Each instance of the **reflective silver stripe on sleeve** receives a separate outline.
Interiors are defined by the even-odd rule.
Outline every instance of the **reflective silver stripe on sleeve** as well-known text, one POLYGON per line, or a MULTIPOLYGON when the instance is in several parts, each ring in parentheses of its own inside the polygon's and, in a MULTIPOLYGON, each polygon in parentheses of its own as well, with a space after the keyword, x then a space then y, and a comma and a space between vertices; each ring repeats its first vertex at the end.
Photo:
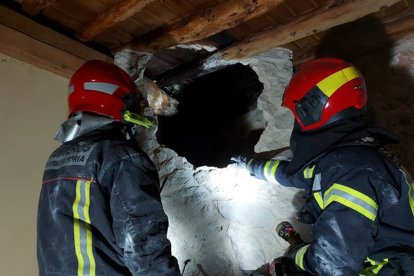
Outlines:
POLYGON ((315 175, 313 185, 312 187, 313 195, 318 205, 322 210, 323 208, 323 198, 321 190, 321 175, 320 173, 315 175))
POLYGON ((87 90, 91 90, 105 93, 111 95, 119 88, 119 86, 111 83, 101 82, 85 82, 84 85, 84 89, 87 90))
POLYGON ((321 189, 321 174, 319 173, 317 174, 316 174, 313 182, 312 191, 320 191, 321 189))

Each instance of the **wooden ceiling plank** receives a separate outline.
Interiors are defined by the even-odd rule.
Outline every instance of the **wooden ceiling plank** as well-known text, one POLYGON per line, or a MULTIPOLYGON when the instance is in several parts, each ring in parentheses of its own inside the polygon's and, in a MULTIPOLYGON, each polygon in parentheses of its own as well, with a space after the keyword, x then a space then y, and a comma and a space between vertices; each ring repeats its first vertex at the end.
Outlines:
POLYGON ((324 7, 317 9, 313 12, 293 20, 288 23, 261 33, 256 34, 235 45, 220 51, 220 55, 227 60, 244 58, 288 43, 293 41, 328 29, 361 18, 366 15, 379 11, 400 1, 398 0, 349 0, 328 9, 324 7))
POLYGON ((25 34, 18 32, 11 28, 0 24, 0 49, 1 52, 9 56, 27 63, 45 70, 69 79, 72 74, 85 60, 67 52, 37 40, 25 34))
MULTIPOLYGON (((0 52, 6 55, 34 66, 69 79, 73 74, 86 60, 65 51, 43 42, 35 39, 23 33, 17 31, 7 26, 0 24, 0 52)), ((155 109, 156 114, 164 114, 166 110, 160 109, 159 102, 156 97, 162 96, 164 100, 168 97, 165 92, 158 87, 153 81, 145 77, 144 76, 143 82, 148 91, 147 90, 148 100, 153 99, 149 103, 151 107, 155 109)))
POLYGON ((105 60, 111 59, 110 57, 94 50, 79 42, 57 32, 49 28, 39 24, 32 20, 10 9, 0 5, 0 24, 9 27, 46 44, 51 45, 55 48, 65 51, 84 60, 96 59, 105 60))
POLYGON ((312 7, 317 8, 318 6, 318 5, 315 0, 310 0, 310 3, 314 6, 312 7))
POLYGON ((281 4, 284 0, 234 0, 222 2, 211 8, 205 10, 201 13, 191 19, 184 25, 171 30, 166 30, 153 37, 143 37, 130 44, 124 46, 124 48, 129 48, 144 52, 153 52, 161 48, 166 48, 175 45, 200 40, 211 36, 224 30, 232 28, 242 23, 255 18, 266 13, 281 4))
MULTIPOLYGON (((350 5, 332 7, 331 9, 327 10, 320 8, 315 11, 283 25, 279 28, 272 29, 259 34, 258 37, 254 36, 247 39, 243 42, 222 50, 199 62, 197 66, 184 72, 178 71, 158 81, 159 87, 172 87, 172 84, 178 84, 185 83, 195 78, 223 68, 221 65, 214 68, 209 67, 205 70, 205 65, 214 63, 218 59, 232 60, 236 61, 276 47, 284 47, 294 50, 294 60, 295 64, 312 58, 319 41, 315 40, 312 45, 307 45, 300 50, 293 42, 298 39, 306 37, 310 34, 322 34, 325 30, 343 23, 350 22, 379 10, 383 7, 394 4, 399 1, 369 0, 349 0, 350 5), (315 27, 320 25, 320 28, 315 27), (291 32, 297 32, 292 34, 291 32), (356 14, 351 13, 356 12, 356 14)), ((396 32, 403 33, 412 26, 410 21, 405 24, 395 24, 396 28, 401 27, 396 32)), ((232 64, 232 62, 224 62, 220 64, 232 64)))
POLYGON ((51 5, 57 1, 55 0, 22 0, 20 3, 24 11, 29 14, 33 16, 35 16, 42 12, 45 8, 51 5))
POLYGON ((146 7, 146 6, 160 0, 124 0, 113 6, 98 16, 89 24, 81 28, 77 33, 77 37, 83 41, 89 41, 93 39, 98 35, 108 29, 129 18, 146 7))
POLYGON ((283 5, 288 11, 291 15, 295 17, 296 16, 297 16, 296 12, 287 4, 289 3, 284 2, 283 5))
MULTIPOLYGON (((387 20, 386 24, 384 26, 387 33, 389 37, 393 42, 405 36, 406 35, 414 32, 414 9, 411 9, 411 13, 405 15, 401 17, 397 17, 392 19, 387 20)), ((306 61, 311 59, 315 57, 316 48, 318 45, 318 43, 294 52, 294 64, 300 64, 306 61)))

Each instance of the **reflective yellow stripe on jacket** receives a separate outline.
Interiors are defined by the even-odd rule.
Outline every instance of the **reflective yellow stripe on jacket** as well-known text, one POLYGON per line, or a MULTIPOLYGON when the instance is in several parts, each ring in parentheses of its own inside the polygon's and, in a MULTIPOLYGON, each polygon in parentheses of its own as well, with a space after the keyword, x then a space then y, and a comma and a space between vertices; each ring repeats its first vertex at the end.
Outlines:
POLYGON ((413 181, 410 185, 409 190, 409 205, 410 205, 413 216, 414 216, 414 183, 413 181))
POLYGON ((276 172, 280 162, 280 160, 270 160, 266 162, 264 168, 264 175, 267 181, 273 183, 277 183, 276 178, 276 172))
POLYGON ((298 249, 295 256, 295 264, 301 268, 303 270, 305 270, 303 262, 304 258, 304 256, 310 245, 308 244, 298 249))
POLYGON ((378 275, 378 274, 385 264, 386 265, 389 261, 388 257, 381 262, 373 260, 369 258, 367 258, 367 259, 365 262, 370 264, 372 266, 368 267, 361 272, 360 271, 359 276, 373 276, 378 275))
POLYGON ((342 204, 350 208, 366 217, 371 220, 374 221, 376 217, 378 209, 377 203, 372 199, 366 195, 350 187, 335 183, 324 193, 323 202, 323 209, 333 202, 337 202, 342 204))
POLYGON ((303 172, 304 176, 305 179, 309 179, 313 177, 315 166, 314 164, 312 167, 309 167, 305 168, 303 172))
POLYGON ((76 183, 76 196, 72 206, 74 222, 74 242, 76 255, 78 262, 78 276, 88 275, 91 276, 95 276, 95 269, 96 267, 92 249, 92 233, 90 227, 89 206, 90 208, 90 191, 91 181, 83 180, 78 180, 76 183))

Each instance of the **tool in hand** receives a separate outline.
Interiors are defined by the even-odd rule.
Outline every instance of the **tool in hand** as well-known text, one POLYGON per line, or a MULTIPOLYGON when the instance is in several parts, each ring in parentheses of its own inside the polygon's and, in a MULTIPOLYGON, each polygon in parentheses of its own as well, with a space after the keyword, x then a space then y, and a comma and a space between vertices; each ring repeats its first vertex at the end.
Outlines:
POLYGON ((286 221, 283 221, 277 225, 275 230, 280 237, 287 241, 290 245, 295 247, 296 246, 304 243, 298 232, 296 232, 290 223, 286 221))

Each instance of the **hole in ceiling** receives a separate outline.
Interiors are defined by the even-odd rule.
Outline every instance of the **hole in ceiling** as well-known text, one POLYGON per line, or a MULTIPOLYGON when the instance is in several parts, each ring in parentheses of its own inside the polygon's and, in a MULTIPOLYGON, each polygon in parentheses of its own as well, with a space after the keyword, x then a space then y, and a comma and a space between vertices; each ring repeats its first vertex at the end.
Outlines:
POLYGON ((159 116, 159 125, 157 136, 158 142, 176 151, 179 155, 184 157, 195 166, 205 166, 223 167, 227 166, 231 157, 238 154, 252 154, 256 143, 264 129, 250 130, 248 125, 242 117, 256 107, 257 98, 263 90, 263 85, 259 80, 256 74, 250 67, 240 64, 236 64, 226 68, 195 79, 191 84, 185 87, 175 98, 179 100, 178 113, 170 117, 159 116))

